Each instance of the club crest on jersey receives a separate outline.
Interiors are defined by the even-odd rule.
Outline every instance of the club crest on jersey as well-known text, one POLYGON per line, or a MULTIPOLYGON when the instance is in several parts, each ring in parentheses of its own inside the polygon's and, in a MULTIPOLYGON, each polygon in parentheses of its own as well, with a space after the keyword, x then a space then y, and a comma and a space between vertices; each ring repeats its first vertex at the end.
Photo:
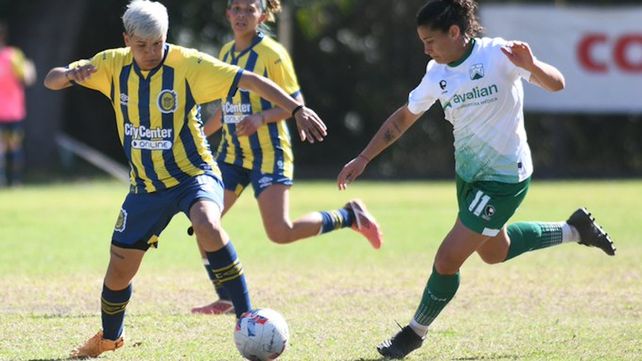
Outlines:
POLYGON ((475 64, 471 66, 470 71, 470 76, 471 80, 477 80, 483 78, 485 74, 483 64, 479 63, 480 64, 475 64))
POLYGON ((176 111, 178 103, 178 99, 177 94, 174 90, 168 89, 164 89, 159 93, 158 100, 157 104, 160 111, 165 114, 172 113, 176 111))
POLYGON ((123 209, 121 209, 117 220, 114 228, 116 232, 122 232, 125 230, 126 226, 127 216, 127 212, 123 209))

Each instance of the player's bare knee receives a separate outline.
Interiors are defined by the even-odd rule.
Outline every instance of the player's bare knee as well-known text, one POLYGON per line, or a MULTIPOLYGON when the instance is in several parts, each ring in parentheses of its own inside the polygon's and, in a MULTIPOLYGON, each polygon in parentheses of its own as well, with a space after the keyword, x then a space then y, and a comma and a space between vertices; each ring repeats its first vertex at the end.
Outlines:
POLYGON ((292 233, 289 228, 281 226, 276 227, 270 227, 266 228, 266 233, 270 241, 277 244, 286 244, 292 242, 291 235, 292 233))
POLYGON ((446 255, 439 255, 435 258, 434 267, 439 274, 444 275, 450 275, 454 274, 458 272, 461 265, 453 258, 446 255))
POLYGON ((505 257, 501 257, 495 254, 490 254, 492 255, 486 254, 479 254, 480 258, 487 264, 493 265, 494 264, 502 263, 503 262, 505 257))

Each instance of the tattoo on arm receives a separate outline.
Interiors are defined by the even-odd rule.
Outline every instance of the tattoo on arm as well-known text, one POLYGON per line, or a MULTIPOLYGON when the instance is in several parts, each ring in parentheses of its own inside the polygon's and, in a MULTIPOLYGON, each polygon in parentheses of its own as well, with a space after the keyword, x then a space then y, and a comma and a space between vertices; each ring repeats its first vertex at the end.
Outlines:
POLYGON ((389 127, 385 130, 384 135, 384 140, 389 144, 394 142, 402 133, 402 131, 397 121, 393 121, 389 127))

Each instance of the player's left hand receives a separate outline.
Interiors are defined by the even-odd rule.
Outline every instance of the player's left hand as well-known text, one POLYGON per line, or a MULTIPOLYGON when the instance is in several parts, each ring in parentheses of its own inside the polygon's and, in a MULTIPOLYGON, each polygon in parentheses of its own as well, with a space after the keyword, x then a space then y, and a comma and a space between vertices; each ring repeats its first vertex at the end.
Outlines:
POLYGON ((346 164, 343 168, 339 174, 337 178, 337 185, 339 190, 343 190, 347 189, 348 184, 352 183, 359 176, 360 176, 365 169, 369 161, 365 156, 359 155, 346 164))
POLYGON ((307 141, 313 144, 315 140, 321 142, 322 142, 327 134, 327 127, 317 114, 311 109, 304 106, 303 108, 295 113, 295 119, 301 141, 307 141))
POLYGON ((511 62, 517 66, 530 71, 534 66, 535 58, 530 47, 527 43, 519 41, 512 41, 505 46, 500 49, 508 58, 511 62))
POLYGON ((264 115, 261 113, 255 113, 246 117, 240 122, 236 125, 236 132, 237 136, 249 136, 255 133, 259 127, 263 125, 264 121, 264 115))

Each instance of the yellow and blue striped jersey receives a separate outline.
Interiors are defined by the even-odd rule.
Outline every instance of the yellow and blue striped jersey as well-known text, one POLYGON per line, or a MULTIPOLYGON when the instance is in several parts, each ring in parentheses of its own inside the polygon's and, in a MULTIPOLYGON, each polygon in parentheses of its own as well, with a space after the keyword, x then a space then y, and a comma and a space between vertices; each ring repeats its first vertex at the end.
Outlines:
POLYGON ((220 173, 211 153, 203 131, 199 104, 234 95, 243 69, 227 64, 197 50, 166 44, 163 60, 159 66, 149 71, 142 71, 134 61, 130 48, 111 49, 99 53, 89 60, 82 60, 69 64, 70 69, 90 62, 98 70, 79 85, 99 91, 111 100, 115 113, 120 140, 131 167, 130 175, 133 192, 152 192, 172 187, 188 178, 212 171, 220 177, 220 173))
MULTIPOLYGON (((289 131, 285 120, 263 125, 251 136, 236 136, 236 126, 245 116, 271 109, 274 105, 255 94, 239 89, 237 93, 222 100, 223 123, 222 136, 217 152, 217 161, 236 165, 248 169, 259 169, 263 173, 277 173, 282 172, 292 179, 293 173, 293 156, 289 131)), ((280 44, 269 37, 259 33, 249 48, 241 52, 236 52, 234 42, 227 43, 220 51, 219 59, 228 63, 271 79, 289 94, 295 97, 299 95, 300 89, 291 59, 286 49, 280 44)))

